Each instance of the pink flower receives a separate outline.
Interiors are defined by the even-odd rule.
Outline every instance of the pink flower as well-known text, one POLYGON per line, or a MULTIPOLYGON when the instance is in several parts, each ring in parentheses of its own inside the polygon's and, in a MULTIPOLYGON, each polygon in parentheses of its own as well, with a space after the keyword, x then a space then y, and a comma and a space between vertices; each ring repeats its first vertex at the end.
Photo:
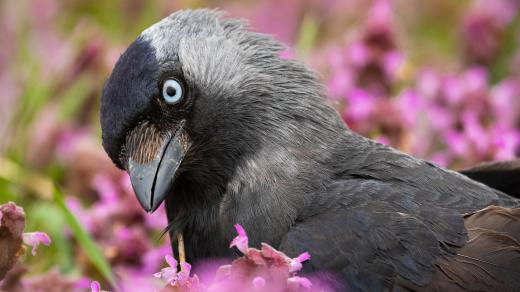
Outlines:
POLYGON ((453 76, 446 76, 443 81, 442 88, 444 95, 444 99, 451 105, 457 105, 462 102, 465 96, 465 91, 464 84, 457 77, 453 76))
POLYGON ((177 261, 170 255, 165 255, 165 259, 169 266, 170 267, 164 268, 159 272, 154 274, 154 277, 159 278, 161 278, 166 281, 172 284, 177 280, 177 261))
POLYGON ((453 126, 454 122, 454 117, 451 113, 448 108, 434 104, 430 104, 426 110, 426 114, 430 122, 431 120, 436 122, 430 124, 431 129, 441 132, 445 131, 449 129, 453 126))
POLYGON ((370 9, 368 19, 369 17, 369 25, 376 27, 390 27, 392 22, 392 9, 393 9, 391 1, 387 0, 379 0, 374 2, 374 3, 370 9))
POLYGON ((520 93, 520 89, 519 82, 512 78, 502 81, 493 88, 490 93, 490 102, 492 106, 492 110, 495 116, 496 122, 499 124, 514 125, 517 120, 520 116, 520 102, 517 97, 520 93))
POLYGON ((301 263, 310 259, 311 257, 309 253, 308 252, 304 252, 297 257, 291 260, 290 263, 289 272, 294 272, 298 271, 302 269, 302 265, 301 263))
POLYGON ((348 117, 355 121, 362 121, 368 118, 372 113, 376 105, 376 99, 373 95, 366 91, 362 89, 353 89, 347 97, 348 105, 346 111, 347 117, 348 117))
POLYGON ((393 79, 395 78, 398 71, 404 63, 405 58, 403 54, 397 50, 393 50, 386 53, 383 58, 383 68, 388 78, 393 79))
POLYGON ((91 291, 92 292, 100 292, 100 283, 96 281, 92 281, 90 285, 91 291))
MULTIPOLYGON (((86 143, 90 138, 88 128, 80 128, 78 129, 62 129, 57 133, 56 142, 57 143, 55 151, 58 158, 64 161, 68 161, 74 157, 74 153, 79 149, 81 144, 86 143)), ((46 122, 58 123, 56 122, 58 121, 50 120, 46 122)), ((47 127, 52 126, 51 124, 47 127)))
POLYGON ((413 127, 417 122, 417 117, 419 112, 423 106, 423 102, 418 94, 414 90, 406 89, 398 96, 396 101, 396 105, 399 109, 401 113, 401 118, 405 124, 409 127, 413 127))
POLYGON ((492 142, 495 147, 494 159, 499 160, 503 160, 514 159, 516 152, 519 148, 520 144, 520 131, 512 129, 506 129, 498 126, 491 129, 491 138, 492 142))
POLYGON ((449 130, 444 134, 444 138, 446 143, 451 151, 455 154, 461 156, 467 154, 469 150, 469 145, 466 137, 461 133, 453 130, 449 130))
POLYGON ((42 232, 30 232, 28 233, 24 233, 23 236, 23 240, 25 244, 32 246, 32 253, 33 257, 36 253, 36 251, 37 247, 40 243, 46 246, 48 246, 51 242, 51 241, 49 237, 46 233, 42 232))
POLYGON ((98 193, 102 201, 106 203, 113 203, 118 202, 118 191, 115 184, 108 175, 104 174, 97 174, 94 178, 92 183, 94 188, 98 193))
POLYGON ((79 278, 73 281, 73 286, 72 290, 75 291, 85 291, 91 287, 93 281, 92 280, 88 278, 82 277, 83 278, 79 278))
POLYGON ((494 21, 496 25, 503 28, 510 24, 510 23, 518 12, 519 2, 514 0, 504 0, 488 1, 478 0, 474 1, 472 9, 475 12, 480 12, 485 15, 490 17, 494 21))
POLYGON ((90 285, 91 291, 92 292, 109 292, 105 290, 101 290, 101 286, 99 282, 97 281, 92 281, 90 285))
POLYGON ((358 68, 360 68, 366 65, 370 58, 371 57, 369 49, 363 42, 359 41, 358 41, 356 42, 355 42, 347 48, 347 56, 349 56, 350 61, 352 65, 358 68))
POLYGON ((166 281, 171 285, 174 286, 176 285, 181 286, 188 282, 190 279, 191 265, 185 262, 181 263, 181 270, 182 271, 178 272, 177 267, 177 261, 170 255, 165 255, 165 259, 169 266, 169 267, 163 269, 159 272, 154 274, 154 277, 161 278, 166 281))
POLYGON ((291 288, 296 289, 303 287, 307 289, 310 289, 312 286, 312 284, 310 280, 304 277, 295 276, 287 279, 288 286, 291 288))
POLYGON ((248 246, 248 238, 246 232, 243 227, 239 224, 235 224, 234 226, 238 234, 238 236, 233 239, 230 245, 230 247, 235 247, 243 253, 245 254, 247 252, 248 246))
POLYGON ((144 273, 148 274, 157 269, 160 265, 163 258, 163 255, 168 253, 171 251, 171 247, 168 243, 159 247, 151 249, 145 252, 143 256, 142 257, 142 263, 140 271, 144 273))
POLYGON ((474 1, 473 5, 465 17, 462 24, 462 36, 467 48, 471 60, 477 63, 488 63, 494 60, 503 44, 501 44, 502 35, 508 25, 510 25, 518 12, 518 6, 520 2, 516 1, 505 0, 485 1, 474 1))
POLYGON ((255 277, 252 282, 253 287, 256 289, 260 289, 264 287, 266 283, 265 279, 261 277, 255 277))
POLYGON ((181 266, 181 271, 178 273, 177 278, 177 284, 178 282, 181 286, 182 285, 187 282, 190 278, 190 274, 192 266, 188 263, 186 262, 184 262, 180 264, 181 266))
MULTIPOLYGON (((297 276, 297 272, 302 269, 302 262, 309 260, 311 256, 307 251, 294 258, 290 258, 282 252, 277 250, 265 243, 261 243, 261 249, 248 247, 248 237, 242 225, 236 224, 235 228, 238 234, 230 246, 235 246, 243 252, 243 256, 236 259, 230 264, 225 264, 213 262, 199 263, 198 274, 202 273, 200 280, 197 274, 190 277, 191 267, 188 263, 181 263, 181 272, 177 268, 177 261, 169 254, 165 258, 169 266, 153 275, 167 281, 169 285, 161 291, 212 291, 216 292, 231 291, 300 291, 313 287, 316 291, 328 287, 326 283, 315 282, 312 277, 312 285, 310 279, 297 276)), ((323 291, 332 291, 326 289, 323 291)))
POLYGON ((487 70, 485 68, 476 66, 466 70, 462 75, 463 83, 467 92, 470 93, 475 93, 484 92, 487 90, 488 80, 489 79, 487 70))
POLYGON ((68 195, 65 199, 65 203, 70 210, 75 214, 75 216, 81 224, 89 233, 93 232, 95 227, 95 223, 92 216, 82 207, 80 200, 75 197, 69 196, 68 195))
POLYGON ((439 76, 433 71, 429 69, 425 69, 420 72, 417 76, 416 83, 416 87, 419 94, 429 99, 432 99, 436 97, 441 87, 441 81, 439 76))

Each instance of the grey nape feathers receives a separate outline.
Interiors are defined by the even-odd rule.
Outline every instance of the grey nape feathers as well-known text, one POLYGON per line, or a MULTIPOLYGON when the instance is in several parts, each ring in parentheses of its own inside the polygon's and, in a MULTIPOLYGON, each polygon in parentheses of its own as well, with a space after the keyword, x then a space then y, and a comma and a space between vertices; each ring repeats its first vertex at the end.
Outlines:
MULTIPOLYGON (((520 287, 520 213, 519 200, 455 172, 440 168, 429 162, 414 158, 351 132, 324 99, 324 91, 314 74, 298 62, 280 58, 281 45, 268 36, 253 32, 241 21, 226 18, 216 10, 188 10, 175 13, 144 31, 119 59, 104 88, 101 104, 101 120, 104 148, 117 166, 129 172, 135 192, 144 209, 152 212, 165 200, 172 237, 177 231, 184 234, 188 261, 193 262, 210 257, 236 257, 227 245, 233 235, 232 225, 239 222, 249 233, 252 247, 265 242, 293 256, 307 250, 313 257, 304 267, 306 271, 329 271, 339 291, 439 290, 512 291, 520 287), (491 205, 500 206, 478 211, 491 205)), ((492 186, 503 186, 495 177, 492 186)))

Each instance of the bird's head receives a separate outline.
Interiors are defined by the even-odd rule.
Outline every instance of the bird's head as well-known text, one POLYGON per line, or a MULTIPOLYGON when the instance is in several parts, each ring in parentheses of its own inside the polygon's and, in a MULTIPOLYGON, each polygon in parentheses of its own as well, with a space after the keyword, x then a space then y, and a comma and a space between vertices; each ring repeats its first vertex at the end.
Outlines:
POLYGON ((284 47, 267 36, 249 31, 247 26, 241 21, 223 18, 220 12, 211 10, 191 10, 177 12, 148 28, 138 37, 120 57, 105 85, 101 101, 101 119, 103 146, 115 164, 129 173, 134 190, 143 208, 148 211, 154 211, 171 191, 173 186, 180 180, 186 183, 220 182, 221 188, 233 174, 237 165, 252 157, 261 149, 274 149, 290 140, 301 143, 314 138, 304 137, 323 127, 337 127, 334 111, 323 102, 321 87, 312 73, 299 63, 280 58, 279 54, 284 47))

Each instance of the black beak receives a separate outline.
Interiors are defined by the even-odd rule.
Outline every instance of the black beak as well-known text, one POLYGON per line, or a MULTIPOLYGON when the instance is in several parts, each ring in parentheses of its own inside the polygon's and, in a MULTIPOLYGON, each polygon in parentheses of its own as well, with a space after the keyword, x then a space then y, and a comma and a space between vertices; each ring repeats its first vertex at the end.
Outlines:
POLYGON ((182 123, 173 136, 164 140, 161 149, 153 160, 146 164, 141 164, 130 158, 128 162, 128 172, 130 176, 132 186, 141 205, 146 212, 154 212, 160 205, 170 191, 174 180, 175 174, 184 157, 187 150, 187 146, 181 142, 181 136, 183 132, 182 123))

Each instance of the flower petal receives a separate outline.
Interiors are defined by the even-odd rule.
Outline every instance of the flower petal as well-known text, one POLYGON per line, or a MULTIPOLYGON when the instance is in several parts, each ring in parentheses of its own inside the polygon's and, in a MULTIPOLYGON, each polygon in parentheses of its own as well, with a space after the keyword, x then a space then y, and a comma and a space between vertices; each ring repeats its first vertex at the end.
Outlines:
POLYGON ((166 255, 165 258, 166 261, 170 267, 175 269, 176 271, 177 269, 177 262, 174 257, 170 255, 166 255))
POLYGON ((92 292, 99 292, 100 290, 100 283, 96 281, 92 281, 90 285, 91 291, 92 292))
POLYGON ((305 252, 301 254, 296 258, 299 262, 303 262, 309 260, 311 257, 309 253, 307 252, 305 252))
POLYGON ((245 229, 239 224, 235 224, 234 226, 239 236, 247 236, 245 229))
POLYGON ((295 276, 287 279, 289 285, 295 285, 298 287, 303 287, 307 289, 310 289, 312 286, 312 284, 310 280, 304 277, 301 277, 295 276))
POLYGON ((237 247, 242 253, 246 253, 248 248, 248 238, 245 230, 241 225, 237 224, 235 224, 235 228, 238 234, 238 236, 233 239, 230 245, 230 247, 237 247))
POLYGON ((264 287, 266 282, 264 278, 262 277, 256 277, 252 280, 252 284, 255 289, 260 289, 264 287))
POLYGON ((32 247, 32 253, 33 257, 36 253, 37 245, 42 244, 48 246, 51 242, 50 238, 49 237, 46 233, 42 232, 29 232, 23 234, 23 239, 24 243, 32 247))
POLYGON ((289 266, 290 264, 289 270, 290 272, 294 272, 298 271, 302 269, 302 265, 301 263, 310 259, 310 255, 308 252, 304 252, 297 257, 291 260, 289 266))

